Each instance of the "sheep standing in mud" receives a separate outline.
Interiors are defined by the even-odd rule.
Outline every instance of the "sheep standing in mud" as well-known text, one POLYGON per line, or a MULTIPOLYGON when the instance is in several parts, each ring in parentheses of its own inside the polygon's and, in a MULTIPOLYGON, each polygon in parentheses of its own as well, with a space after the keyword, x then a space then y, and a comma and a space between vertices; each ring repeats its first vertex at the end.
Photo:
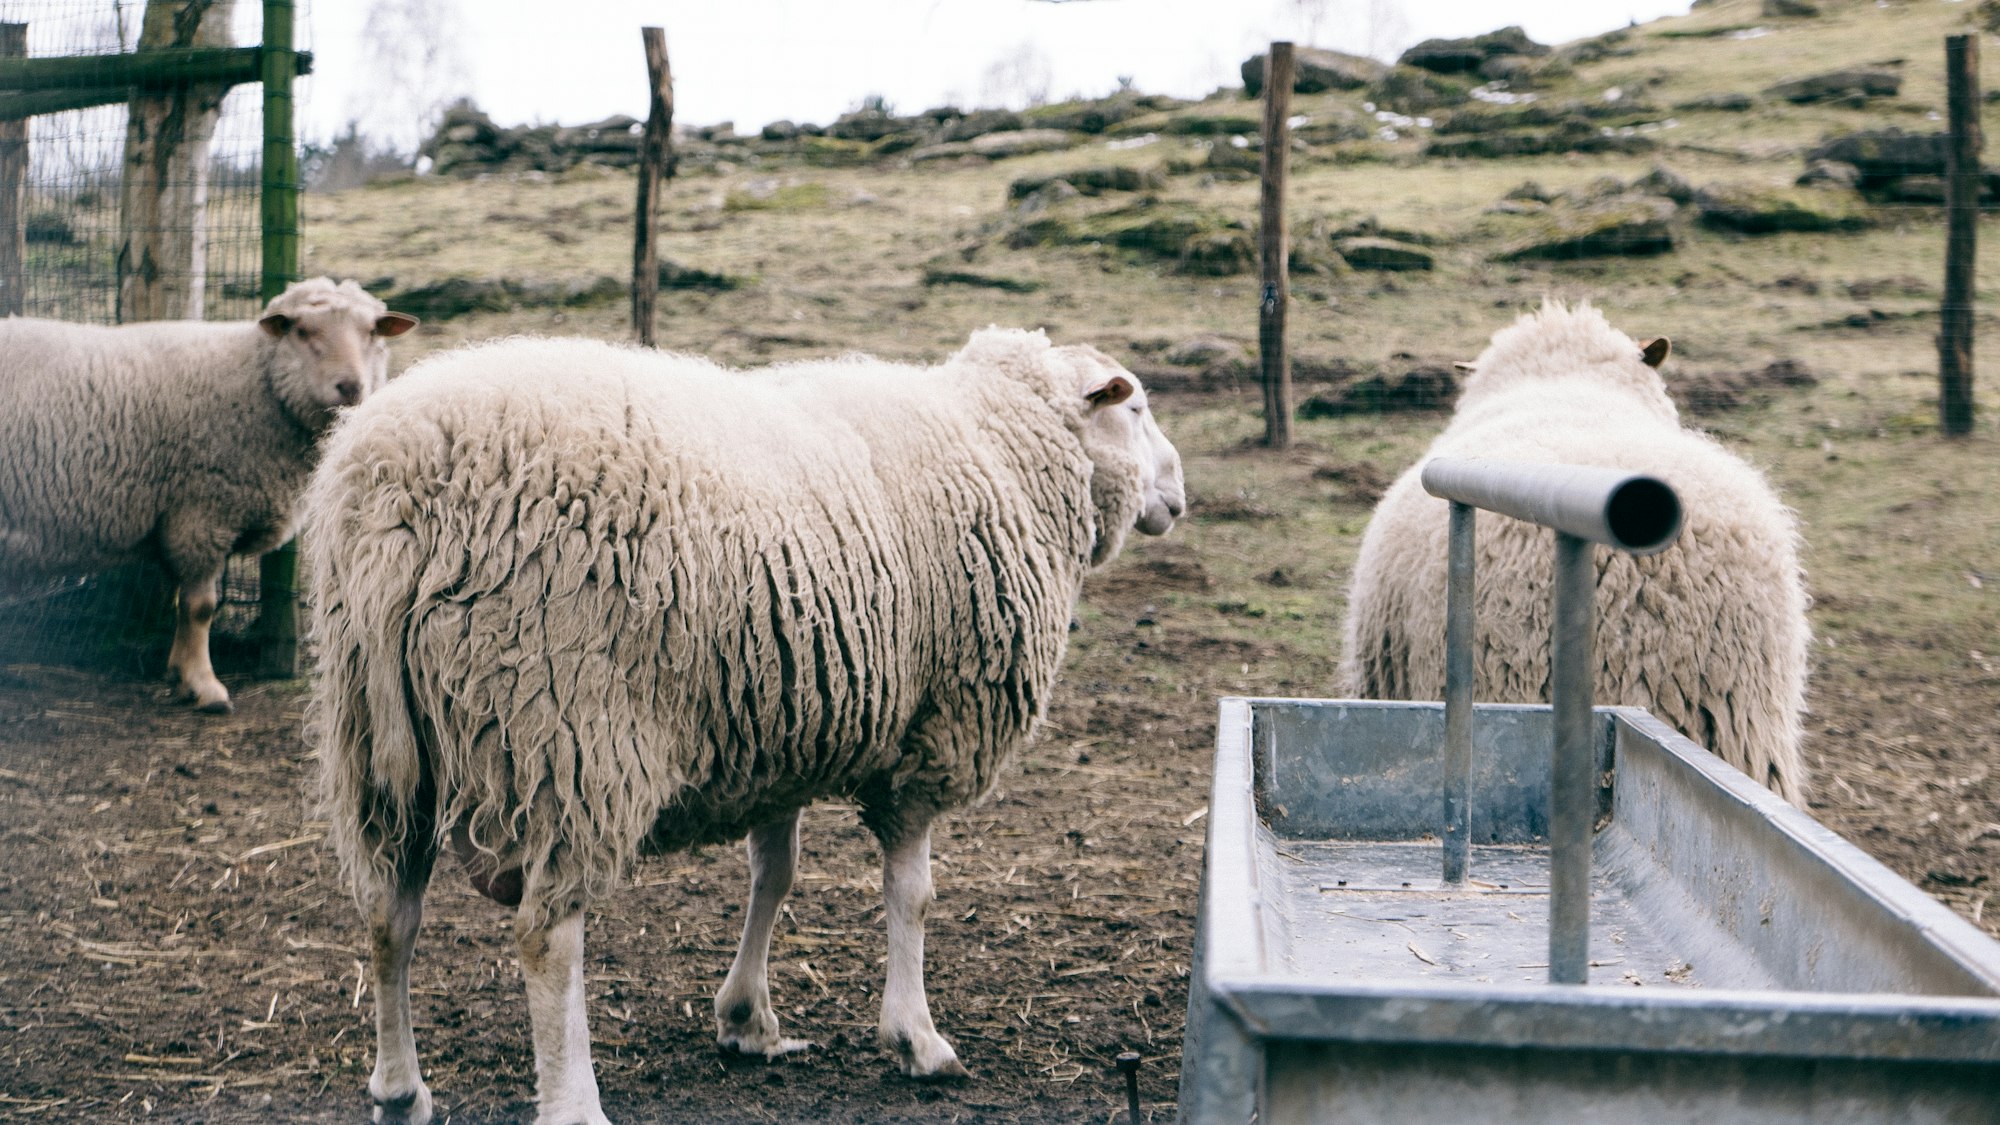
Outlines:
POLYGON ((515 927, 532 1019, 541 1125, 604 1121, 589 1055, 582 985, 583 913, 638 855, 749 836, 753 879, 742 944, 716 1002, 721 1042, 742 1051, 775 1055, 801 1045, 780 1036, 764 973, 772 926, 796 865, 798 812, 817 798, 853 799, 882 846, 889 949, 879 1035, 914 1077, 964 1073, 929 1015, 921 964, 931 820, 980 797, 1047 707, 1084 572, 1116 555, 1129 529, 1165 534, 1185 503, 1178 455, 1156 426, 1136 379, 1094 348, 1052 345, 1042 334, 988 328, 936 369, 852 359, 736 373, 697 359, 581 341, 513 340, 450 353, 420 365, 336 431, 309 493, 306 541, 320 666, 311 718, 333 837, 372 933, 379 1052, 369 1086, 379 1121, 424 1122, 432 1115, 411 1032, 407 971, 433 859, 447 845, 467 859, 480 890, 517 908, 515 927))

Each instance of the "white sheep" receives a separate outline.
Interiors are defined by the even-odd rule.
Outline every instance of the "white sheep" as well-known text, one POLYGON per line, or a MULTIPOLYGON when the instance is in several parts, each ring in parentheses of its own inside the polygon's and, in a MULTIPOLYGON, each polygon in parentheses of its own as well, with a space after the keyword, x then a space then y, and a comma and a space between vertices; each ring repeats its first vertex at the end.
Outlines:
MULTIPOLYGON (((1597 702, 1644 707, 1796 805, 1806 798, 1806 773, 1799 748, 1810 635, 1794 518, 1759 473, 1706 435, 1682 428, 1656 368, 1670 349, 1663 337, 1642 348, 1586 303, 1571 309, 1552 303, 1499 332, 1471 368, 1453 418, 1422 459, 1385 493, 1363 538, 1349 596, 1340 690, 1351 697, 1437 700, 1443 692, 1448 503, 1425 493, 1418 476, 1430 457, 1451 456, 1603 466, 1655 474, 1679 492, 1686 523, 1676 547, 1646 559, 1606 550, 1597 553, 1597 702)), ((1546 702, 1549 690, 1551 532, 1518 521, 1483 513, 1477 522, 1475 694, 1482 702, 1546 702)))
POLYGON ((604 1122, 588 1052, 581 970, 584 905, 608 893, 635 856, 748 836, 753 879, 742 942, 715 1005, 723 1046, 772 1056, 804 1045, 779 1035, 764 971, 772 925, 793 876, 800 808, 823 796, 854 800, 882 846, 889 952, 879 1036, 914 1077, 965 1073, 930 1017, 922 979, 922 921, 931 896, 929 825, 935 816, 979 798, 1047 706, 1083 573, 1117 553, 1128 529, 1165 534, 1185 503, 1178 455, 1154 423, 1138 381, 1095 348, 1051 345, 1043 334, 988 328, 939 368, 915 368, 859 358, 738 373, 698 359, 575 340, 510 340, 425 361, 338 426, 308 493, 304 541, 320 663, 310 721, 332 835, 371 932, 379 1045, 369 1087, 379 1121, 426 1122, 432 1113, 409 1026, 408 965, 432 861, 448 841, 482 892, 517 909, 514 926, 530 1004, 541 1123, 604 1122))
POLYGON ((400 335, 418 322, 383 305, 353 283, 317 278, 292 284, 253 322, 152 322, 110 327, 25 318, 0 319, 0 557, 0 582, 90 572, 143 558, 160 561, 180 588, 177 625, 168 663, 180 695, 207 711, 230 711, 230 697, 211 669, 207 637, 227 556, 264 552, 289 537, 294 504, 310 473, 319 437, 340 407, 354 405, 386 381, 386 338, 400 335))

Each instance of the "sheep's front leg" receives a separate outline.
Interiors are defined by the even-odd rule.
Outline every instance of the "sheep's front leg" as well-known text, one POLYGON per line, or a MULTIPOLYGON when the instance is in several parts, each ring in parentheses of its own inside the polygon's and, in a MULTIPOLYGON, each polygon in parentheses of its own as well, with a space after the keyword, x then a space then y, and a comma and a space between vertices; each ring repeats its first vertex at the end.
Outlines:
POLYGON ((582 970, 584 917, 581 907, 545 926, 535 925, 537 897, 529 893, 516 920, 517 945, 528 998, 536 1062, 538 1111, 535 1125, 610 1125, 601 1108, 590 1056, 582 970))
POLYGON ((771 1057, 809 1048, 809 1041, 781 1037, 770 999, 768 981, 768 954, 773 929, 781 904, 792 886, 799 849, 799 810, 792 813, 751 830, 746 844, 751 871, 750 896, 740 943, 727 976, 715 1000, 715 1015, 719 1045, 726 1050, 771 1057))
POLYGON ((882 1044, 898 1053, 904 1073, 919 1078, 965 1077, 967 1073, 949 1043, 936 1031, 928 1006, 923 977, 924 922, 933 894, 930 866, 930 833, 928 825, 884 842, 883 888, 886 904, 888 935, 887 974, 878 1034, 882 1044))
POLYGON ((218 607, 220 571, 196 578, 182 578, 179 591, 176 630, 169 658, 170 673, 177 684, 176 698, 193 700, 201 711, 213 713, 228 713, 233 709, 228 693, 214 673, 209 654, 210 626, 218 607))
POLYGON ((378 1125, 426 1125, 433 1117, 432 1097, 423 1080, 412 1031, 409 988, 409 970, 422 914, 423 875, 396 887, 382 885, 363 893, 363 910, 369 924, 372 942, 372 985, 374 990, 377 1034, 375 1066, 367 1087, 374 1105, 373 1120, 378 1125))

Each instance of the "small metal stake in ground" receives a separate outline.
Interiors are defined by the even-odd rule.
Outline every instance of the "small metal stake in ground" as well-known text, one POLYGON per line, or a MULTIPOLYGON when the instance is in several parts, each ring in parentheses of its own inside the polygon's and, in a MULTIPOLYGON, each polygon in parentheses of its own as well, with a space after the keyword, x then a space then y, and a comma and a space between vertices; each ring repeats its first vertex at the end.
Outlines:
POLYGON ((1116 1064, 1125 1077, 1128 1103, 1128 1125, 1139 1125, 1141 1119, 1137 1075, 1137 1071, 1142 1057, 1136 1052, 1127 1051, 1119 1054, 1116 1058, 1116 1064))

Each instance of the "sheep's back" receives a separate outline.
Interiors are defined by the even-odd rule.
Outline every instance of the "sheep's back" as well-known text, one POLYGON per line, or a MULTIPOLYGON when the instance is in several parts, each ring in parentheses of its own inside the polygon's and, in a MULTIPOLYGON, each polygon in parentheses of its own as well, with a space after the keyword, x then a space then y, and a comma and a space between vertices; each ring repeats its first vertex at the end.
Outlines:
MULTIPOLYGON (((738 834, 760 810, 793 807, 905 767, 903 743, 913 727, 963 693, 1034 694, 1053 676, 1073 588, 1031 592, 1002 571, 1061 572, 996 460, 974 412, 904 368, 828 372, 824 386, 723 371, 699 361, 564 340, 479 348, 426 362, 362 406, 333 435, 309 503, 323 558, 314 567, 322 611, 338 617, 355 586, 388 584, 397 604, 372 611, 394 629, 415 712, 424 716, 446 822, 467 821, 478 840, 517 841, 531 855, 559 837, 611 864, 648 837, 660 848, 738 834)), ((974 740, 1009 743, 1033 718, 1003 700, 974 740)))
MULTIPOLYGON (((1686 511, 1682 536, 1671 550, 1645 558, 1597 549, 1597 702, 1645 707, 1764 781, 1778 749, 1797 745, 1808 640, 1794 521, 1761 474, 1705 436, 1661 423, 1602 414, 1584 394, 1566 419, 1561 409, 1486 413, 1484 423, 1451 427, 1426 455, 1594 465, 1657 474, 1675 488, 1686 511)), ((1421 462, 1391 486, 1367 530, 1357 564, 1342 668, 1343 692, 1378 698, 1441 699, 1449 504, 1421 490, 1421 462)), ((1476 696, 1484 702, 1548 702, 1553 532, 1495 514, 1478 516, 1475 666, 1476 696)), ((1804 773, 1793 760, 1781 763, 1779 791, 1793 797, 1804 773)))

